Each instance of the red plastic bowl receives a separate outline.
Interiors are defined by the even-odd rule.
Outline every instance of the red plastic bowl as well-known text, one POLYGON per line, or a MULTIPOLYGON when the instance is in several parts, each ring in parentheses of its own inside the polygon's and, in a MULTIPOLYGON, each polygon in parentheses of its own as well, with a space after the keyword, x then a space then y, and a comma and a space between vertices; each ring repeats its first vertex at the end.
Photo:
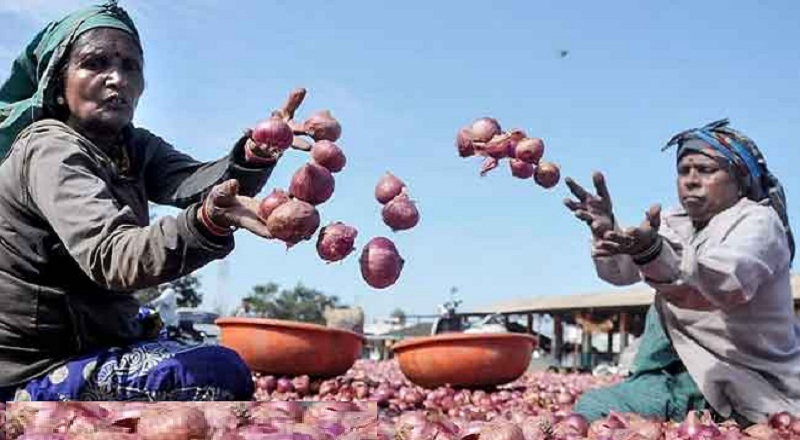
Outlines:
POLYGON ((448 384, 455 387, 475 388, 499 385, 512 382, 522 376, 529 366, 536 340, 532 335, 513 333, 481 334, 448 333, 429 337, 414 338, 402 341, 393 346, 393 350, 397 357, 402 372, 411 382, 426 388, 434 388, 448 384))
POLYGON ((215 323, 221 328, 220 344, 234 350, 240 355, 251 370, 264 374, 292 376, 307 375, 317 378, 330 378, 344 374, 361 355, 365 338, 357 333, 318 325, 293 321, 253 318, 226 317, 217 319, 215 323))

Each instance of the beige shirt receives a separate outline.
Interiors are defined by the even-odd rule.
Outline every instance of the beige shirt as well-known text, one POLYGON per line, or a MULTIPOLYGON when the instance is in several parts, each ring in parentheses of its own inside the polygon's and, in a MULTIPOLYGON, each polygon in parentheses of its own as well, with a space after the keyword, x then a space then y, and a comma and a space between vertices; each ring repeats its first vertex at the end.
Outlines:
POLYGON ((660 232, 665 241, 662 251, 654 261, 638 267, 628 255, 594 258, 598 276, 612 284, 627 285, 643 280, 656 290, 655 303, 678 355, 712 407, 723 416, 730 416, 732 410, 754 422, 764 422, 769 414, 785 410, 800 414, 800 325, 794 313, 790 269, 790 254, 785 230, 776 212, 771 208, 743 198, 736 205, 714 217, 705 228, 697 232, 685 211, 678 209, 663 214, 660 232))

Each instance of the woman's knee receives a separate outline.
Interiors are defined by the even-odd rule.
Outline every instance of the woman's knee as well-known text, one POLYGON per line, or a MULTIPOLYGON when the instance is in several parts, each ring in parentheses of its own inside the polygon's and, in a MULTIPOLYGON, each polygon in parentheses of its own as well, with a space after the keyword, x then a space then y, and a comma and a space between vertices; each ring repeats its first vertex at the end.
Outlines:
POLYGON ((207 387, 218 388, 235 400, 250 400, 255 392, 251 371, 239 355, 233 350, 220 346, 199 346, 187 352, 178 354, 174 358, 173 368, 185 386, 196 387, 207 387))

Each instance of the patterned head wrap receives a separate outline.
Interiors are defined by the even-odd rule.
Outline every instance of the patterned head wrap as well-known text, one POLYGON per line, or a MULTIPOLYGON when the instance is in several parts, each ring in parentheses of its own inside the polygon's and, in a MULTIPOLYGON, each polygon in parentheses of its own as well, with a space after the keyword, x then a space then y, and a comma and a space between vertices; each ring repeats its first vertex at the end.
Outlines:
POLYGON ((706 154, 723 161, 734 173, 745 196, 753 201, 772 206, 778 214, 782 221, 787 233, 792 259, 795 252, 795 246, 791 229, 789 224, 785 192, 780 182, 769 170, 762 154, 753 140, 728 126, 729 122, 726 118, 706 125, 702 127, 683 131, 672 137, 662 149, 662 152, 675 144, 678 148, 677 157, 679 161, 686 153, 695 152, 706 154))

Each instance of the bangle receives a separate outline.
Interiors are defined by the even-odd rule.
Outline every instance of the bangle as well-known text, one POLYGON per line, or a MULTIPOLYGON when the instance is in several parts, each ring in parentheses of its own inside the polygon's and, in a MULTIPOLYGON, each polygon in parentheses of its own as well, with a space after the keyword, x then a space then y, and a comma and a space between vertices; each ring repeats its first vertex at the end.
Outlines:
POLYGON ((249 163, 257 164, 262 165, 274 164, 280 156, 282 154, 279 152, 271 157, 267 157, 256 155, 253 151, 252 144, 248 142, 244 145, 245 161, 249 163))
POLYGON ((204 202, 200 207, 200 219, 203 224, 206 228, 212 235, 219 236, 227 236, 232 234, 233 230, 232 228, 230 229, 222 227, 214 223, 209 217, 204 202))
POLYGON ((663 238, 659 235, 655 240, 653 244, 644 251, 638 254, 632 256, 634 263, 638 265, 643 265, 648 263, 654 260, 660 253, 663 247, 663 238))

